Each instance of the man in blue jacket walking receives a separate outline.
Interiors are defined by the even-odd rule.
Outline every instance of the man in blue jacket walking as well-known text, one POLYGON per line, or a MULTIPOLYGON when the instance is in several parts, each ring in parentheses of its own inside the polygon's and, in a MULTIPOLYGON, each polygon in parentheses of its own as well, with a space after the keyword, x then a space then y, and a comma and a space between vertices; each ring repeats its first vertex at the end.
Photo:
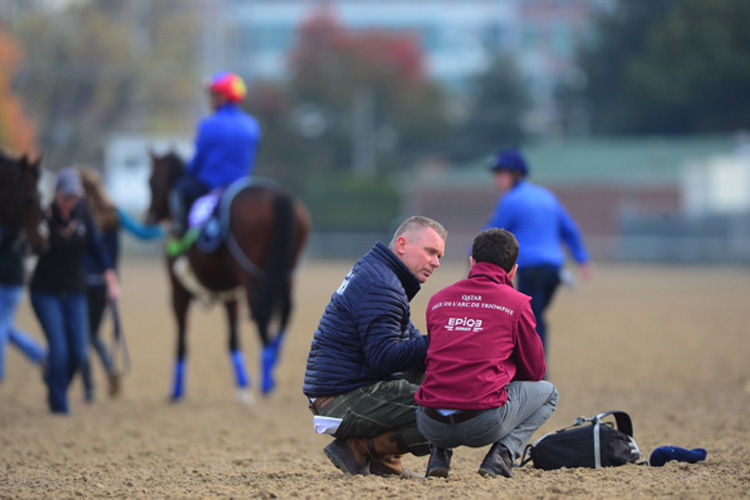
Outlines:
POLYGON ((577 224, 552 192, 527 180, 529 172, 526 160, 517 148, 503 149, 491 159, 490 167, 495 176, 495 184, 501 193, 493 213, 484 229, 495 227, 504 229, 514 234, 519 244, 517 280, 518 290, 532 298, 531 306, 537 322, 537 331, 547 351, 545 311, 550 304, 554 294, 561 281, 560 275, 566 259, 562 247, 564 243, 580 267, 581 276, 587 280, 592 274, 589 256, 583 241, 582 235, 577 224))
POLYGON ((251 176, 260 140, 260 128, 256 119, 244 112, 239 104, 246 96, 246 87, 244 81, 236 74, 225 72, 215 74, 206 88, 209 94, 213 113, 201 121, 196 133, 194 158, 187 166, 186 173, 176 184, 171 194, 170 202, 175 222, 173 233, 179 235, 187 229, 187 216, 193 202, 213 189, 226 187, 242 177, 251 176))
POLYGON ((315 332, 307 362, 303 391, 310 401, 310 408, 314 415, 325 417, 339 425, 328 430, 336 439, 323 450, 336 467, 350 474, 398 475, 408 473, 402 468, 400 455, 409 452, 419 456, 430 454, 428 443, 416 428, 416 402, 414 397, 423 376, 428 342, 410 320, 410 301, 429 277, 441 264, 447 233, 440 223, 425 217, 415 216, 408 219, 397 229, 388 247, 379 241, 355 264, 331 298, 315 332))

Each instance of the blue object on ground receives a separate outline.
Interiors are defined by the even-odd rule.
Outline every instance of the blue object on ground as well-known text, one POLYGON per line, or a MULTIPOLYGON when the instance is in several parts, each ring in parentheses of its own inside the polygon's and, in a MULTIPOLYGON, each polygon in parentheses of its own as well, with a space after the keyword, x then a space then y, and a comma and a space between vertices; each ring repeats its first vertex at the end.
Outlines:
POLYGON ((663 466, 666 462, 674 460, 683 462, 694 463, 705 459, 707 455, 707 451, 701 448, 697 448, 690 450, 684 448, 673 446, 660 446, 653 451, 648 462, 652 466, 663 466))

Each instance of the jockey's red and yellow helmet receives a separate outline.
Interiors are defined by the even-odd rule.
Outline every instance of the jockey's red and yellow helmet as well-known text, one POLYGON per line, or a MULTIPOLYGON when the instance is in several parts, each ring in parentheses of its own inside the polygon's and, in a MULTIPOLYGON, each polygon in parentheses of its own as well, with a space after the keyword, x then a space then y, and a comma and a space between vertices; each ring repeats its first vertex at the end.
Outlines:
POLYGON ((210 81, 207 86, 207 90, 222 96, 232 102, 240 102, 245 98, 246 92, 246 85, 242 78, 235 74, 230 72, 221 72, 212 76, 210 81))

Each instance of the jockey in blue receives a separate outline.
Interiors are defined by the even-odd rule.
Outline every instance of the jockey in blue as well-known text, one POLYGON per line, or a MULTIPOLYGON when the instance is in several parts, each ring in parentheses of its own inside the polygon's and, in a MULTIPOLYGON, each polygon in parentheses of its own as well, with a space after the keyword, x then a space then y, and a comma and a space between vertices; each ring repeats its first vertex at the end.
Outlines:
POLYGON ((196 135, 194 157, 187 166, 185 175, 175 184, 170 197, 170 203, 175 223, 173 234, 180 235, 186 231, 189 209, 198 198, 217 188, 224 188, 241 178, 251 175, 254 165, 261 134, 259 125, 255 118, 244 112, 239 104, 246 96, 246 87, 244 82, 237 74, 222 72, 214 75, 206 88, 210 96, 210 102, 213 113, 199 123, 196 135))

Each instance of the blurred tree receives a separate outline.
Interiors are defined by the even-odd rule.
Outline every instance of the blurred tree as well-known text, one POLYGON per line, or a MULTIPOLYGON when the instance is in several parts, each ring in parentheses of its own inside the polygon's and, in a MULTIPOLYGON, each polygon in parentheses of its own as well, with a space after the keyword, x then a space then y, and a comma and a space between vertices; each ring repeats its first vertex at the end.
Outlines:
POLYGON ((39 126, 39 144, 45 154, 46 163, 54 168, 75 162, 100 163, 106 136, 115 131, 173 129, 178 120, 183 130, 191 130, 184 124, 186 116, 195 116, 195 108, 187 104, 194 102, 196 80, 191 80, 193 59, 191 48, 190 25, 185 22, 186 10, 177 0, 145 3, 122 0, 108 0, 93 2, 72 2, 63 10, 52 12, 36 10, 19 19, 13 28, 29 56, 15 81, 39 126))
POLYGON ((0 75, 0 145, 15 154, 36 153, 34 127, 24 112, 22 104, 18 96, 14 94, 11 80, 21 63, 23 58, 21 50, 17 41, 0 27, 0 67, 2 71, 0 75))
POLYGON ((277 179, 295 192, 301 192, 305 184, 306 175, 300 175, 300 171, 307 167, 299 152, 299 143, 301 139, 294 129, 291 122, 291 97, 287 89, 279 85, 266 82, 255 82, 248 90, 248 94, 243 107, 259 121, 261 132, 261 141, 256 162, 255 175, 277 179))
POLYGON ((625 80, 628 66, 633 58, 645 51, 649 34, 654 26, 658 26, 675 4, 676 0, 659 0, 651 2, 618 1, 612 11, 604 11, 595 23, 594 35, 589 44, 582 49, 579 56, 582 68, 587 78, 587 84, 584 90, 584 96, 589 102, 592 110, 591 123, 592 131, 596 133, 620 133, 630 126, 625 124, 630 121, 630 104, 625 101, 624 96, 625 80))
POLYGON ((457 160, 462 161, 474 159, 485 154, 489 154, 504 145, 518 143, 525 138, 522 121, 530 106, 530 98, 515 62, 509 55, 496 54, 485 72, 477 76, 474 81, 472 95, 476 96, 468 109, 468 118, 458 133, 453 151, 457 160))
POLYGON ((438 86, 426 78, 419 44, 412 35, 380 31, 352 31, 341 23, 326 4, 299 26, 297 42, 290 55, 291 78, 286 86, 257 83, 248 90, 247 109, 260 121, 263 134, 256 171, 258 175, 275 177, 297 192, 307 201, 317 229, 389 229, 400 210, 400 193, 394 174, 410 167, 418 157, 441 149, 450 127, 446 114, 446 97, 438 86))
POLYGON ((298 41, 291 55, 292 124, 302 139, 299 143, 313 172, 323 170, 339 171, 353 169, 356 173, 367 176, 378 170, 393 171, 403 169, 428 149, 439 145, 449 131, 445 97, 438 87, 426 77, 418 41, 412 35, 373 30, 355 32, 347 29, 325 5, 300 27, 298 41))
POLYGON ((683 0, 669 13, 660 27, 650 34, 647 52, 634 59, 628 69, 624 98, 633 104, 632 112, 634 128, 642 132, 669 134, 727 132, 750 126, 750 31, 747 24, 750 20, 750 2, 743 0, 713 0, 709 2, 697 0, 683 0))
POLYGON ((750 103, 746 89, 750 87, 750 37, 745 24, 750 18, 750 3, 744 0, 717 0, 710 2, 695 0, 662 0, 654 2, 636 2, 620 0, 613 11, 597 21, 598 38, 581 55, 582 65, 589 79, 585 94, 591 103, 593 131, 598 133, 663 134, 677 134, 730 131, 747 125, 750 103))

